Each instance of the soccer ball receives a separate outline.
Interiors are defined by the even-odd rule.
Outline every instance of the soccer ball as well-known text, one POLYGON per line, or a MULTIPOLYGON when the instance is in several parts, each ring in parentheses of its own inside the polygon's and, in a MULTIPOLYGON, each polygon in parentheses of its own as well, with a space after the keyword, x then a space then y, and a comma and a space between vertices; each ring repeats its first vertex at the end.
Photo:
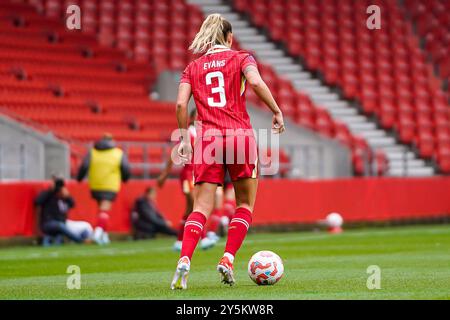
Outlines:
POLYGON ((328 227, 333 228, 338 228, 342 227, 343 222, 343 218, 342 217, 339 213, 331 213, 326 216, 326 223, 328 227))
POLYGON ((249 276, 256 284, 261 285, 272 285, 276 283, 280 280, 284 273, 284 267, 283 263, 281 259, 278 255, 271 251, 259 251, 252 256, 248 264, 248 272, 249 276))

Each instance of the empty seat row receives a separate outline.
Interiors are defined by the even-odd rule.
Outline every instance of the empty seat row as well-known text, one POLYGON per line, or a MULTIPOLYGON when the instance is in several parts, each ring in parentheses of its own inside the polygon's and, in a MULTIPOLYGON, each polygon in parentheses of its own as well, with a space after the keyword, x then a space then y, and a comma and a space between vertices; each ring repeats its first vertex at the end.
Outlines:
POLYGON ((439 72, 442 77, 450 81, 450 54, 449 50, 450 46, 450 5, 449 1, 443 0, 406 0, 405 5, 415 24, 417 32, 425 39, 425 48, 433 60, 439 67, 439 72))

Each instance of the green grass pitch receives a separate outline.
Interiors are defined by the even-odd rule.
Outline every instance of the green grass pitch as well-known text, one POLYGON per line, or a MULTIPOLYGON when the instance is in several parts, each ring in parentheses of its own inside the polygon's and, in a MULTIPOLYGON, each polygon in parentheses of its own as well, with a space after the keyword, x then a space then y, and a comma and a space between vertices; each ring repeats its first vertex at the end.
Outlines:
POLYGON ((116 242, 107 247, 70 245, 49 248, 33 247, 0 248, 0 299, 450 299, 450 225, 440 225, 354 230, 338 235, 330 235, 324 232, 275 233, 249 234, 236 259, 235 269, 237 284, 231 287, 220 284, 215 268, 223 249, 224 241, 220 241, 218 246, 208 251, 197 251, 193 258, 188 291, 170 291, 169 286, 179 255, 171 250, 173 239, 164 238, 151 241, 127 242, 116 242), (285 265, 285 275, 276 286, 256 286, 247 275, 247 262, 251 255, 260 250, 271 250, 281 255, 285 265), (81 290, 68 290, 66 284, 68 275, 66 271, 69 265, 78 265, 81 270, 81 290), (369 290, 366 285, 368 274, 367 269, 371 264, 381 267, 381 289, 369 290))

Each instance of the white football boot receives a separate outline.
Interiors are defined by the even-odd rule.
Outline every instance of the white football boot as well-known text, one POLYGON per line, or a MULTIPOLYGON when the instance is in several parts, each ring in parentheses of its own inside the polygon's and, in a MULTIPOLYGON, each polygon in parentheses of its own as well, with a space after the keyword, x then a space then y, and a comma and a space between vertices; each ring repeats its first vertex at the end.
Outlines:
POLYGON ((204 238, 200 240, 200 246, 202 250, 206 250, 211 248, 215 246, 216 243, 217 242, 207 237, 204 238))
POLYGON ((103 245, 103 236, 104 230, 100 227, 96 227, 94 230, 92 237, 92 240, 99 245, 103 245))
POLYGON ((234 269, 233 264, 227 256, 223 256, 220 261, 217 267, 217 271, 218 271, 221 277, 221 282, 225 284, 227 284, 231 286, 235 284, 235 281, 233 269, 234 269))
POLYGON ((103 232, 102 237, 102 244, 105 245, 106 245, 110 244, 109 234, 107 232, 103 232))
POLYGON ((172 290, 179 289, 187 289, 187 282, 188 276, 190 269, 190 261, 188 257, 184 255, 178 262, 177 267, 171 284, 171 288, 172 290))
POLYGON ((216 242, 218 242, 220 238, 219 237, 215 232, 211 231, 207 232, 207 237, 212 240, 216 242))

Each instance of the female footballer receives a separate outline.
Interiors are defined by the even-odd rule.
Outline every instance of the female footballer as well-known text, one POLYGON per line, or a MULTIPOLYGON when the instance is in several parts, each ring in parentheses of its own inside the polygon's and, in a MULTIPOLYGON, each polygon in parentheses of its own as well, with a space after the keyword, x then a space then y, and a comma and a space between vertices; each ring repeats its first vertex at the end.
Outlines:
POLYGON ((233 38, 232 25, 219 14, 211 14, 206 18, 189 49, 202 56, 190 63, 182 74, 178 91, 176 114, 181 136, 178 155, 182 161, 188 162, 193 155, 195 188, 193 210, 186 221, 180 257, 171 286, 172 289, 187 289, 187 276, 190 270, 191 258, 199 240, 206 222, 214 207, 216 188, 224 183, 225 172, 228 171, 234 187, 236 196, 236 210, 229 224, 227 239, 224 254, 217 267, 223 283, 233 285, 235 281, 233 273, 233 264, 235 256, 242 244, 251 223, 258 183, 257 144, 246 108, 244 94, 247 83, 273 113, 272 126, 273 132, 278 133, 285 131, 282 113, 270 91, 258 72, 257 64, 252 55, 244 51, 235 51, 231 49, 233 38), (197 136, 193 149, 189 140, 188 127, 188 103, 192 95, 197 106, 198 120, 196 128, 197 136))

